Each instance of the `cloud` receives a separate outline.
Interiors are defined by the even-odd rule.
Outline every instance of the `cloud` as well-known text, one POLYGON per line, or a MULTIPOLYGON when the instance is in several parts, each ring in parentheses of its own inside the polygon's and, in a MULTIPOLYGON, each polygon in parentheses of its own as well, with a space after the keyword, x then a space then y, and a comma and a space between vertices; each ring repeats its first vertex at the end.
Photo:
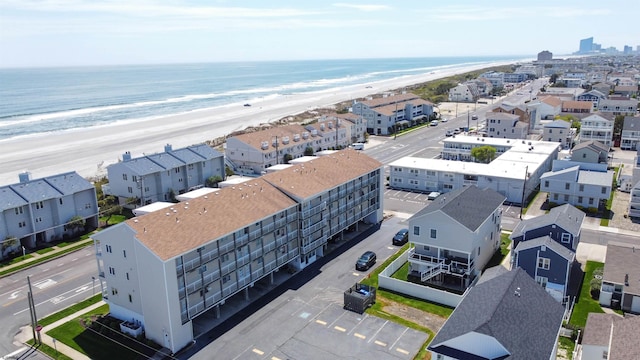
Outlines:
POLYGON ((338 7, 354 9, 362 11, 371 12, 376 11, 389 10, 392 8, 386 5, 364 4, 360 4, 338 3, 334 3, 333 6, 338 7))
POLYGON ((540 18, 544 17, 561 18, 576 18, 590 16, 603 16, 612 14, 611 10, 607 8, 577 8, 558 6, 514 7, 464 6, 451 6, 427 10, 425 12, 432 20, 453 21, 482 21, 512 19, 510 20, 521 18, 528 19, 534 16, 540 18))

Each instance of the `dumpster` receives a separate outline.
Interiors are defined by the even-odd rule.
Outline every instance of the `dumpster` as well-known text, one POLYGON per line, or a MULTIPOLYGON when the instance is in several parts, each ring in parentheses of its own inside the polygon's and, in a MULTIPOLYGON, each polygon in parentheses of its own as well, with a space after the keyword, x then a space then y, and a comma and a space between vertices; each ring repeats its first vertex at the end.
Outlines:
POLYGON ((375 303, 376 295, 376 288, 367 285, 356 283, 356 284, 344 292, 344 309, 347 310, 353 311, 360 314, 364 313, 367 308, 375 303))

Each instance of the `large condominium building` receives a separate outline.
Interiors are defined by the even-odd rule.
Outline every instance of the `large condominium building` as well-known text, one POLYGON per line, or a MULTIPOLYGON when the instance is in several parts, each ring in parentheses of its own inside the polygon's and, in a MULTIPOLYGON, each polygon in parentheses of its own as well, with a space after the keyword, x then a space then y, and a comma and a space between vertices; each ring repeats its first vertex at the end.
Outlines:
POLYGON ((378 98, 369 98, 364 101, 354 103, 352 107, 352 112, 363 117, 367 124, 367 132, 371 134, 380 135, 388 135, 393 133, 398 125, 410 124, 423 119, 428 119, 433 113, 433 104, 428 101, 422 99, 418 96, 410 93, 404 93, 396 95, 384 95, 378 98))
POLYGON ((353 143, 354 138, 358 141, 364 140, 365 123, 361 116, 352 115, 345 117, 341 115, 322 117, 317 123, 306 125, 295 124, 264 129, 259 131, 247 133, 227 138, 225 149, 226 159, 232 164, 237 172, 248 174, 262 174, 267 168, 280 164, 286 164, 288 159, 294 159, 328 149, 342 149, 353 143))
POLYGON ((390 164, 389 185, 393 188, 406 190, 428 192, 432 191, 447 192, 471 185, 492 189, 506 197, 506 201, 519 204, 531 194, 539 183, 540 176, 551 169, 552 161, 557 158, 559 144, 545 141, 517 140, 463 136, 456 136, 445 139, 440 159, 409 157, 402 158, 390 164), (488 164, 472 162, 471 149, 482 146, 490 146, 496 149, 496 158, 488 164))
POLYGON ((205 185, 208 178, 218 176, 222 181, 225 177, 224 155, 205 144, 196 145, 174 150, 169 144, 164 147, 165 152, 133 158, 129 152, 124 153, 122 161, 108 166, 107 171, 109 182, 108 186, 102 186, 105 194, 117 196, 121 204, 132 205, 129 200, 135 198, 138 205, 146 205, 158 201, 171 201, 175 196, 205 185))
POLYGON ((382 220, 382 164, 360 152, 347 149, 196 198, 176 204, 172 207, 131 219, 94 235, 99 273, 105 301, 110 305, 111 315, 124 321, 127 327, 144 332, 146 337, 175 352, 189 344, 194 338, 194 320, 209 310, 218 317, 226 300, 238 293, 248 296, 248 289, 256 282, 273 280, 273 273, 284 266, 302 269, 324 254, 328 239, 341 235, 344 230, 360 222, 377 223, 382 220))
POLYGON ((0 254, 0 259, 9 253, 16 251, 22 246, 33 249, 37 244, 60 240, 73 235, 75 231, 80 230, 68 223, 75 218, 79 217, 86 221, 86 228, 96 228, 98 224, 98 209, 95 186, 75 172, 70 172, 38 179, 30 179, 30 173, 19 173, 19 183, 0 187, 0 240, 3 244, 0 254), (9 239, 15 239, 10 243, 4 244, 9 239))

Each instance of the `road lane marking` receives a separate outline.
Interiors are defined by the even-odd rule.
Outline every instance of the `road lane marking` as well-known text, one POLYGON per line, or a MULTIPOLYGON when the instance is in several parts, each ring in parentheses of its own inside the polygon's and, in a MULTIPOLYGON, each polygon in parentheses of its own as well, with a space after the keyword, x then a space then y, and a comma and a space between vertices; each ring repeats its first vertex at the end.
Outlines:
POLYGON ((346 329, 339 326, 334 326, 334 329, 342 332, 346 332, 346 329))
POLYGON ((251 351, 261 356, 264 355, 264 352, 258 349, 255 348, 251 351))
POLYGON ((381 341, 377 340, 373 342, 375 343, 374 344, 384 347, 388 346, 387 345, 387 344, 381 341))
POLYGON ((282 360, 280 358, 273 356, 272 355, 271 360, 282 360))
POLYGON ((320 320, 315 320, 315 322, 324 326, 325 325, 326 325, 328 324, 324 321, 320 320))
MULTIPOLYGON (((58 302, 70 299, 83 293, 81 292, 76 292, 77 289, 81 287, 87 287, 88 289, 84 291, 91 289, 91 281, 79 287, 74 288, 59 295, 53 298, 51 298, 36 304, 35 306, 37 307, 48 302, 58 301, 58 302), (64 296, 69 294, 71 296, 64 296)), ((29 310, 29 307, 19 311, 13 314, 13 316, 20 314, 29 310)), ((20 300, 14 300, 15 302, 20 300)))
POLYGON ((72 262, 78 260, 78 258, 74 258, 70 261, 72 262))
POLYGON ((41 290, 51 286, 55 285, 57 282, 51 279, 47 279, 37 282, 34 283, 33 286, 36 287, 41 290))
POLYGON ((365 338, 366 340, 366 336, 358 333, 354 333, 354 336, 364 340, 365 338))

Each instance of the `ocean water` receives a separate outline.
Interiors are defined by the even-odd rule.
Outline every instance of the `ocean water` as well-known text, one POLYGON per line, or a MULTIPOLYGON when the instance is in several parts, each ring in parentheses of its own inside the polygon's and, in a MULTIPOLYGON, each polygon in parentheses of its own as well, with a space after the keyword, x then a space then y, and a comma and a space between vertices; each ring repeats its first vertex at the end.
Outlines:
POLYGON ((106 124, 118 121, 130 121, 145 118, 153 118, 201 109, 250 103, 257 99, 317 91, 411 75, 417 75, 439 70, 499 61, 519 61, 514 57, 445 57, 423 58, 297 61, 207 63, 195 64, 145 65, 90 67, 0 69, 0 139, 10 138, 106 124))

